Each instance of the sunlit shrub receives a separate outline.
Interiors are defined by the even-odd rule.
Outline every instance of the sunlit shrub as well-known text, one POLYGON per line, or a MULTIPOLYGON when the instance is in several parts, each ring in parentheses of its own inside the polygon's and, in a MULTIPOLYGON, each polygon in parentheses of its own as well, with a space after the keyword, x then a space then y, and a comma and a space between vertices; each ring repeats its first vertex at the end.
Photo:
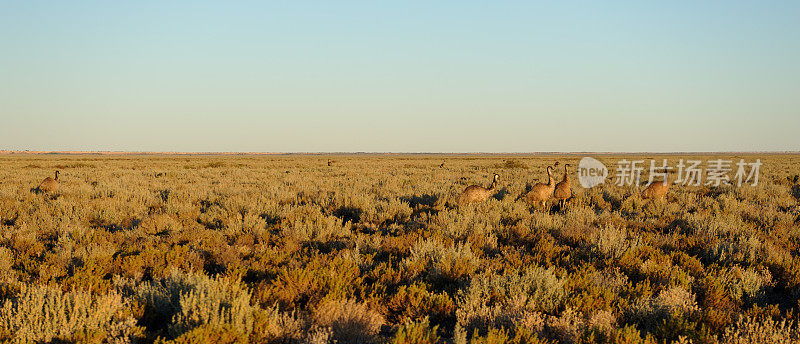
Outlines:
POLYGON ((770 318, 757 319, 746 317, 740 317, 736 324, 726 328, 722 339, 724 343, 739 344, 766 344, 795 343, 800 342, 800 328, 794 320, 786 320, 776 321, 770 318))
POLYGON ((0 279, 6 278, 14 275, 13 265, 14 261, 13 252, 5 247, 0 247, 0 279))
POLYGON ((771 274, 768 270, 764 269, 756 271, 752 268, 744 269, 738 266, 735 266, 730 269, 721 270, 719 278, 727 285, 729 293, 733 298, 747 304, 764 301, 767 294, 771 288, 773 283, 771 274))
POLYGON ((314 321, 321 327, 326 327, 331 329, 332 333, 331 335, 332 339, 340 343, 364 343, 374 341, 378 332, 385 321, 380 314, 370 309, 367 305, 351 300, 336 300, 323 303, 314 314, 314 321))
POLYGON ((314 241, 325 243, 333 239, 349 236, 350 232, 349 228, 351 224, 343 224, 339 218, 323 214, 319 208, 314 206, 308 205, 299 207, 289 215, 285 221, 281 223, 281 232, 301 242, 314 241))
POLYGON ((43 286, 28 286, 22 283, 18 294, 6 300, 0 309, 0 332, 12 335, 9 339, 19 343, 38 342, 47 342, 56 338, 70 338, 81 331, 93 331, 99 336, 110 342, 126 343, 137 334, 136 320, 126 313, 126 305, 121 295, 113 292, 103 295, 98 295, 80 291, 63 292, 59 289, 43 286))
POLYGON ((622 228, 618 228, 614 226, 605 226, 601 228, 598 228, 592 238, 592 240, 598 252, 608 259, 617 259, 621 258, 623 254, 630 250, 633 250, 642 245, 642 243, 639 237, 631 234, 627 229, 622 228))
POLYGON ((245 335, 233 328, 227 325, 213 324, 204 324, 182 334, 173 340, 168 340, 161 338, 155 341, 155 344, 195 344, 204 343, 227 344, 242 344, 249 343, 245 335))
POLYGON ((455 309, 455 305, 452 299, 445 293, 432 293, 423 286, 417 285, 401 286, 388 302, 387 306, 398 322, 403 322, 409 320, 417 320, 429 317, 441 320, 451 315, 455 309))
POLYGON ((695 295, 688 291, 680 287, 672 287, 667 289, 662 290, 657 296, 644 299, 635 304, 630 311, 633 321, 641 324, 651 330, 663 324, 664 319, 682 321, 685 317, 695 315, 699 308, 695 300, 695 295))
POLYGON ((572 309, 568 308, 559 316, 551 319, 548 324, 548 329, 554 333, 559 340, 559 342, 566 343, 576 343, 587 329, 586 319, 583 314, 572 309))
POLYGON ((145 307, 145 323, 151 327, 158 328, 168 322, 167 331, 169 335, 176 337, 197 327, 204 324, 229 326, 243 335, 249 335, 252 330, 254 313, 256 309, 250 305, 250 294, 244 285, 237 281, 222 277, 211 278, 198 274, 184 274, 174 271, 170 276, 136 287, 136 296, 145 307))
POLYGON ((551 343, 551 341, 541 338, 536 334, 525 329, 520 329, 514 332, 503 328, 494 328, 481 335, 477 330, 473 332, 472 336, 468 338, 465 334, 459 337, 455 340, 455 344, 464 344, 468 343, 473 344, 542 344, 551 343))
POLYGON ((464 277, 472 274, 477 268, 479 264, 479 260, 473 253, 470 246, 462 244, 452 245, 444 245, 437 241, 431 240, 424 240, 416 243, 411 249, 409 257, 404 260, 404 265, 411 271, 419 271, 431 281, 441 283, 458 281, 464 277))
POLYGON ((257 309, 254 320, 253 331, 251 335, 251 341, 263 343, 298 343, 303 341, 307 325, 304 320, 300 318, 294 313, 280 312, 277 307, 272 307, 265 310, 257 309))
POLYGON ((360 269, 357 262, 342 255, 334 257, 319 255, 309 259, 304 265, 295 264, 283 267, 276 272, 277 276, 270 281, 261 282, 256 291, 256 300, 263 305, 272 305, 276 303, 286 309, 302 309, 313 308, 325 298, 345 298, 350 295, 360 274, 360 269))
POLYGON ((470 334, 475 329, 482 331, 495 327, 513 328, 538 312, 554 312, 562 303, 566 295, 564 287, 564 281, 558 278, 552 270, 534 266, 519 272, 512 272, 502 275, 479 275, 473 278, 465 289, 460 292, 457 298, 457 304, 458 308, 456 312, 458 324, 470 334))
POLYGON ((392 344, 434 344, 439 342, 440 338, 437 334, 438 325, 431 327, 428 319, 424 318, 423 320, 416 322, 407 322, 403 323, 395 334, 392 340, 392 344))

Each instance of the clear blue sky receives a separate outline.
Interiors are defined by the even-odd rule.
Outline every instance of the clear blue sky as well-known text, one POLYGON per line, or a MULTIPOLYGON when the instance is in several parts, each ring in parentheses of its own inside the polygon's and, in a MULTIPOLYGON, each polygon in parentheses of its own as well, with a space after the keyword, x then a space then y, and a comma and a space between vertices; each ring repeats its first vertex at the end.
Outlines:
POLYGON ((411 152, 664 151, 800 150, 800 1, 562 1, 542 3, 527 1, 358 1, 196 2, 192 1, 0 1, 0 149, 167 151, 382 151, 411 152))

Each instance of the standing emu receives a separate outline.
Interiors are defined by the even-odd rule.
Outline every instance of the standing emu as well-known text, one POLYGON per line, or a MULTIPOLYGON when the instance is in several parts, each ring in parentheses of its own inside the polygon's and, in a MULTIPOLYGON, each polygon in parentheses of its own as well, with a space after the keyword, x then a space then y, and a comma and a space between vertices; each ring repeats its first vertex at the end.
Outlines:
POLYGON ((535 205, 539 204, 543 207, 545 206, 547 201, 553 194, 555 187, 555 183, 553 179, 552 174, 553 166, 547 166, 548 183, 538 183, 534 185, 531 189, 525 196, 526 201, 535 206, 535 205))
POLYGON ((564 164, 564 174, 561 182, 557 183, 555 187, 554 194, 554 198, 559 201, 559 209, 563 209, 565 203, 572 195, 568 171, 569 164, 564 164))

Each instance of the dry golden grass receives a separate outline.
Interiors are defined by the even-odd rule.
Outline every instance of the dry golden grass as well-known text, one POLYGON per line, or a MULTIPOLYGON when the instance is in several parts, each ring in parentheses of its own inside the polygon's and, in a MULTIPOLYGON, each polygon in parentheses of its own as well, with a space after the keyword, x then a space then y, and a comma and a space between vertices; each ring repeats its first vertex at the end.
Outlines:
POLYGON ((0 155, 0 339, 18 342, 190 342, 202 337, 224 342, 381 342, 426 343, 435 341, 472 342, 672 343, 777 342, 800 342, 798 324, 800 292, 800 155, 597 155, 613 171, 619 159, 681 159, 761 159, 760 184, 755 187, 671 186, 665 200, 642 200, 640 187, 605 185, 583 190, 572 174, 572 197, 562 209, 552 198, 544 209, 533 210, 521 197, 557 161, 577 166, 582 155, 458 156, 425 155, 345 156, 190 156, 0 155), (458 207, 455 200, 468 184, 485 184, 496 172, 501 176, 496 193, 485 202, 458 207), (59 190, 53 193, 33 193, 40 181, 60 169, 59 190))

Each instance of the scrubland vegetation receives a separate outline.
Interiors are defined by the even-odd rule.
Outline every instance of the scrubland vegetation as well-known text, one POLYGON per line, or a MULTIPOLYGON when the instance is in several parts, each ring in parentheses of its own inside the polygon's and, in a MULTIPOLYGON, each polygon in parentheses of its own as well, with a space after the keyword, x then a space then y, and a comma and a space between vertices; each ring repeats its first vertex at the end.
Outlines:
MULTIPOLYGON (((15 343, 193 343, 197 342, 316 343, 800 343, 800 212, 798 208, 800 159, 797 155, 763 155, 759 186, 673 187, 665 200, 642 200, 641 188, 606 184, 587 190, 573 182, 574 195, 565 208, 534 209, 518 198, 529 184, 544 180, 546 166, 558 161, 576 166, 581 156, 144 156, 0 155, 0 340, 15 343), (500 174, 499 191, 486 202, 457 208, 454 199, 468 184, 488 185, 494 172, 500 174), (36 193, 31 190, 56 169, 61 171, 57 194, 36 193)), ((599 156, 611 167, 619 156, 599 156)))

